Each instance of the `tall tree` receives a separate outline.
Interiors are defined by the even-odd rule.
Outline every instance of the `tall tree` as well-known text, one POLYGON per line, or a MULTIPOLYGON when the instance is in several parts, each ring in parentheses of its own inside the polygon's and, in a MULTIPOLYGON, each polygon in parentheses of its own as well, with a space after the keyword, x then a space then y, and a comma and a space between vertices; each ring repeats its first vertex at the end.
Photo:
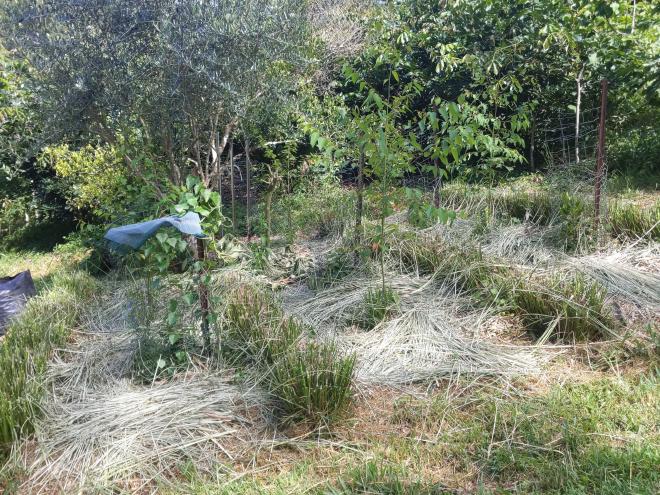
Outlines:
POLYGON ((220 158, 234 131, 253 108, 266 99, 272 101, 287 96, 292 78, 305 66, 308 54, 308 20, 305 3, 294 0, 93 0, 85 2, 58 0, 36 3, 25 0, 10 0, 2 6, 3 29, 7 36, 7 44, 36 69, 32 89, 39 102, 45 129, 57 139, 93 135, 120 147, 127 168, 160 191, 168 180, 179 185, 189 171, 198 176, 206 186, 214 185, 220 172, 220 158), (159 169, 154 173, 155 164, 160 164, 167 177, 163 178, 159 169))

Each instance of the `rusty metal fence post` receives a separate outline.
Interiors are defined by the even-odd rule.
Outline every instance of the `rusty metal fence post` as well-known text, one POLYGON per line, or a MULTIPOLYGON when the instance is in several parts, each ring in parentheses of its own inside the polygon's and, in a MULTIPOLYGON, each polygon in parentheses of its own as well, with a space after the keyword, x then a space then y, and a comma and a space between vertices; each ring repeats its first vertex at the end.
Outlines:
POLYGON ((601 197, 603 181, 605 156, 605 128, 607 105, 607 100, 608 82, 604 78, 601 82, 601 97, 597 153, 594 190, 594 230, 597 235, 599 227, 601 208, 601 197))

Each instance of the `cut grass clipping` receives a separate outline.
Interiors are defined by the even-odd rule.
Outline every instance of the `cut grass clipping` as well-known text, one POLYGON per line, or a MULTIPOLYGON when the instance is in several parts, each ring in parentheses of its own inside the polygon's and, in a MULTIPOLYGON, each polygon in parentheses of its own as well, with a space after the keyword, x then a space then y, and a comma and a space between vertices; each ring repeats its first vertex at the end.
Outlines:
POLYGON ((318 344, 302 341, 307 328, 295 319, 284 316, 282 311, 271 295, 244 286, 236 292, 225 313, 223 351, 228 358, 240 364, 256 367, 263 375, 266 386, 280 404, 284 420, 301 421, 320 426, 329 424, 344 412, 352 399, 352 382, 355 365, 355 356, 342 356, 334 345, 325 343, 318 344))
POLYGON ((0 452, 20 436, 31 433, 34 427, 33 420, 43 393, 43 380, 49 357, 54 349, 64 344, 84 305, 81 300, 90 298, 95 291, 96 285, 91 277, 81 272, 72 272, 55 276, 50 287, 29 302, 24 313, 10 325, 6 336, 0 344, 0 452))

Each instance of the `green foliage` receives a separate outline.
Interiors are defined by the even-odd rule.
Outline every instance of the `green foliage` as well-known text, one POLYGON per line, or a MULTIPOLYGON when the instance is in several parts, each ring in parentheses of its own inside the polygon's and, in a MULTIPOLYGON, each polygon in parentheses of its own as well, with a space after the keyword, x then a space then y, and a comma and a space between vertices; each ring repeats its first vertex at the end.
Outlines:
POLYGON ((298 234, 323 237, 343 234, 352 222, 354 203, 354 197, 332 177, 323 177, 323 173, 319 172, 318 176, 307 182, 301 183, 297 189, 291 194, 278 198, 273 205, 273 230, 286 233, 287 238, 298 234))
POLYGON ((87 145, 75 151, 67 145, 62 145, 46 147, 42 152, 39 159, 42 166, 52 168, 60 179, 58 187, 66 198, 69 207, 77 211, 88 212, 100 219, 108 220, 126 212, 124 208, 132 203, 134 196, 140 193, 138 186, 127 171, 116 149, 110 145, 100 146, 87 145))
POLYGON ((410 188, 405 188, 405 195, 408 206, 408 220, 414 227, 423 228, 429 227, 437 223, 445 224, 450 223, 456 218, 456 212, 440 207, 435 207, 430 201, 426 201, 421 190, 410 188))
POLYGON ((171 204, 172 214, 181 215, 190 212, 194 212, 199 214, 203 231, 209 236, 212 237, 219 233, 222 227, 226 225, 227 220, 222 213, 222 207, 220 194, 205 186, 199 178, 195 176, 188 176, 185 181, 185 184, 174 188, 174 192, 169 197, 164 200, 165 204, 171 204))
POLYGON ((286 419, 296 421, 305 421, 318 426, 326 426, 336 420, 348 408, 352 398, 352 382, 355 360, 355 356, 342 356, 340 352, 334 345, 323 343, 319 344, 310 342, 302 349, 293 348, 274 362, 270 382, 271 391, 277 396, 286 419))
POLYGON ((286 316, 270 294, 244 286, 234 292, 223 315, 222 340, 221 350, 227 359, 243 366, 261 371, 265 385, 277 400, 281 413, 286 421, 304 421, 317 426, 326 426, 340 416, 349 405, 352 397, 351 387, 355 360, 353 356, 342 356, 337 348, 331 344, 303 343, 303 338, 309 330, 296 320, 286 316))
POLYGON ((589 281, 586 277, 579 273, 567 279, 556 276, 549 280, 521 282, 514 290, 514 300, 517 307, 522 313, 525 321, 531 330, 538 336, 552 330, 552 335, 559 340, 572 341, 589 341, 606 337, 616 334, 616 324, 609 309, 605 303, 607 292, 605 288, 598 283, 589 281))
POLYGON ((561 197, 559 209, 559 217, 561 224, 560 234, 566 250, 577 249, 580 245, 581 241, 585 238, 585 234, 592 228, 592 216, 587 211, 587 205, 584 200, 579 197, 570 195, 564 192, 561 197))
POLYGON ((609 227, 612 234, 617 237, 621 237, 635 240, 641 236, 645 236, 649 239, 657 241, 660 240, 660 202, 650 207, 645 208, 636 204, 614 201, 608 205, 608 213, 609 227))
POLYGON ((33 419, 39 411, 39 403, 44 391, 44 377, 49 358, 53 350, 65 344, 70 333, 77 321, 84 303, 91 298, 98 288, 96 282, 85 273, 74 271, 55 275, 48 287, 29 302, 24 313, 9 326, 6 337, 0 342, 0 452, 8 447, 11 442, 33 431, 33 419))
POLYGON ((353 322, 362 328, 367 330, 371 330, 380 323, 397 312, 397 306, 399 301, 399 297, 397 293, 389 287, 381 287, 368 290, 353 322))

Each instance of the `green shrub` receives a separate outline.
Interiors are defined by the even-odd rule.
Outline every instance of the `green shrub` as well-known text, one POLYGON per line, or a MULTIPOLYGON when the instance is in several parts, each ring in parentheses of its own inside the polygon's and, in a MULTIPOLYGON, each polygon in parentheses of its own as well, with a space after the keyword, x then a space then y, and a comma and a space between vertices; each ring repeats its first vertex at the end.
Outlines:
POLYGON ((244 286, 238 289, 233 296, 224 313, 223 330, 221 345, 224 354, 244 364, 270 365, 281 355, 285 354, 301 337, 305 331, 304 326, 292 318, 285 317, 281 309, 270 294, 244 286))
POLYGON ((54 348, 64 345, 84 306, 84 300, 91 298, 97 287, 95 281, 88 275, 80 271, 55 275, 49 288, 28 302, 24 313, 11 324, 4 339, 0 344, 0 451, 17 438, 33 431, 33 419, 38 410, 38 405, 43 393, 43 380, 49 358, 54 348))
POLYGON ((577 274, 567 280, 556 277, 545 281, 523 282, 514 291, 515 303, 528 326, 535 334, 541 335, 548 329, 549 325, 554 324, 553 334, 556 338, 580 341, 588 341, 601 338, 612 333, 615 327, 615 322, 605 303, 606 289, 597 282, 590 282, 582 274, 577 274))
POLYGON ((399 301, 397 293, 388 287, 379 287, 374 289, 369 289, 365 295, 361 306, 354 320, 354 323, 364 329, 370 330, 396 312, 396 307, 399 301))
POLYGON ((301 420, 316 425, 326 425, 332 422, 346 410, 352 398, 352 381, 355 363, 355 356, 342 357, 335 345, 310 343, 303 349, 293 348, 274 362, 270 382, 270 390, 279 400, 283 414, 289 420, 301 420))
POLYGON ((660 241, 660 201, 653 206, 645 209, 633 203, 623 203, 614 201, 609 206, 609 225, 611 233, 615 236, 633 239, 637 239, 643 235, 647 235, 649 239, 660 241))

